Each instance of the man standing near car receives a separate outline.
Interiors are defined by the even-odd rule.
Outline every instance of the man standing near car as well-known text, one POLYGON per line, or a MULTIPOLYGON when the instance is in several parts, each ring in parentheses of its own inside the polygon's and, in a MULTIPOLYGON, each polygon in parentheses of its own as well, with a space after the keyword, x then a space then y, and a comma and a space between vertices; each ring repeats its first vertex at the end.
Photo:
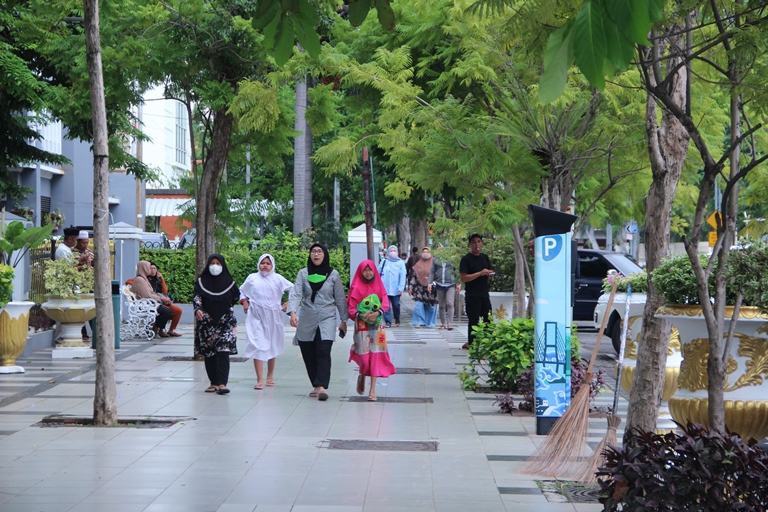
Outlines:
POLYGON ((481 319, 489 319, 492 309, 489 294, 490 290, 489 279, 496 275, 488 255, 482 253, 483 239, 480 234, 474 233, 469 238, 469 246, 470 252, 461 258, 459 270, 461 283, 465 283, 465 309, 468 321, 468 341, 461 348, 467 350, 474 341, 473 327, 479 324, 481 319))

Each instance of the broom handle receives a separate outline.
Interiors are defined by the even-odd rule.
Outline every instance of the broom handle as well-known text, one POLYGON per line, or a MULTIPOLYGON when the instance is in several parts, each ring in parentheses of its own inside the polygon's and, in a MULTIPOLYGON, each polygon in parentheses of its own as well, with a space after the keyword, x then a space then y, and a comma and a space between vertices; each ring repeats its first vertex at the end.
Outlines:
POLYGON ((617 374, 613 405, 612 414, 617 415, 619 394, 625 351, 628 327, 630 310, 631 296, 631 285, 628 284, 624 318, 623 321, 618 362, 617 367, 617 374))
POLYGON ((585 374, 591 375, 593 367, 597 357, 600 345, 611 309, 613 304, 618 284, 616 280, 612 285, 611 290, 606 308, 601 324, 597 339, 585 374))

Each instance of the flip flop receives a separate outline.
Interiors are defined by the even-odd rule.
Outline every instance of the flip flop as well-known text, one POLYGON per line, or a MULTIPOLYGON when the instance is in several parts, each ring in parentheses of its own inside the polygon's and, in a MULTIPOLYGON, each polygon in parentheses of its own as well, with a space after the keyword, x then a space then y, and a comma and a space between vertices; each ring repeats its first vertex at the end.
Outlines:
POLYGON ((319 392, 314 390, 309 393, 310 398, 311 397, 317 397, 319 392))
POLYGON ((275 381, 273 380, 267 380, 266 382, 266 386, 269 387, 274 387, 275 385, 275 381))
POLYGON ((221 387, 215 392, 218 394, 222 395, 230 393, 230 391, 229 389, 225 387, 221 387))
POLYGON ((264 386, 262 385, 260 385, 256 384, 255 386, 254 384, 254 389, 257 390, 263 390, 264 386))
POLYGON ((217 392, 218 391, 218 387, 216 386, 210 386, 204 390, 204 392, 209 393, 217 392))
POLYGON ((323 392, 319 392, 318 395, 318 400, 320 401, 324 401, 328 400, 329 397, 327 393, 323 392))
POLYGON ((373 397, 369 396, 368 399, 368 401, 372 402, 376 402, 377 401, 377 397, 373 397))

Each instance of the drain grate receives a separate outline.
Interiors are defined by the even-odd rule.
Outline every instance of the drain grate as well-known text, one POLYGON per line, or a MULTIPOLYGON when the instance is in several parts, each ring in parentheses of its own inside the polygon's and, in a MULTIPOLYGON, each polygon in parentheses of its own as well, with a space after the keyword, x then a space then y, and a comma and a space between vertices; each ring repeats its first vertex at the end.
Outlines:
POLYGON ((589 503, 599 503, 600 490, 598 486, 586 486, 573 481, 551 480, 537 481, 542 491, 548 502, 589 503))
POLYGON ((430 368, 424 368, 412 367, 400 368, 396 368, 397 373, 402 374, 427 374, 431 373, 430 368))
MULTIPOLYGON (((389 403, 410 403, 414 404, 425 403, 434 403, 434 402, 432 397, 380 397, 377 398, 376 402, 389 403)), ((347 398, 349 402, 369 402, 366 396, 351 396, 347 398)))
MULTIPOLYGON (((173 361, 180 362, 178 361, 189 362, 195 362, 202 361, 190 356, 166 356, 159 358, 159 361, 173 361)), ((235 357, 229 357, 230 362, 244 362, 248 360, 248 358, 242 357, 235 357)))
POLYGON ((438 441, 387 441, 365 440, 336 440, 329 440, 328 449, 337 450, 364 450, 387 451, 433 452, 437 451, 438 445, 438 441))

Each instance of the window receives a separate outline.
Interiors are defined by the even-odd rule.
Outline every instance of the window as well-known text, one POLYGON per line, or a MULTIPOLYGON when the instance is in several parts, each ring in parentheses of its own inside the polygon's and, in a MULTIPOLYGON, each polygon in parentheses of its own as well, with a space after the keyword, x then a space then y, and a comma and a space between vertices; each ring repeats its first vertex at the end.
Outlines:
POLYGON ((176 135, 175 156, 176 162, 185 165, 189 165, 186 148, 187 138, 187 113, 185 105, 179 102, 176 102, 176 135))

